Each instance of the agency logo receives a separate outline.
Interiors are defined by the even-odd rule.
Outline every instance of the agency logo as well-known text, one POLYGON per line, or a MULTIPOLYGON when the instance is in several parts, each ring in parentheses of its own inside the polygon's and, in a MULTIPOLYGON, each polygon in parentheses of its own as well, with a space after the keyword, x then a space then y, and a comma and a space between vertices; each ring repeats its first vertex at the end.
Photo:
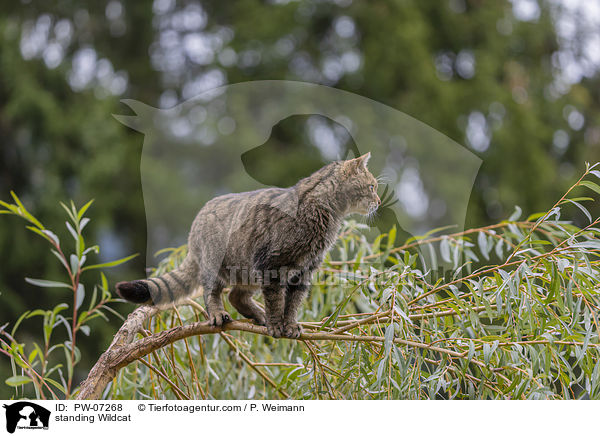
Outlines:
MULTIPOLYGON (((155 264, 154 253, 166 246, 179 246, 187 240, 191 223, 201 207, 217 195, 249 191, 272 187, 287 188, 332 161, 356 158, 370 152, 369 171, 379 177, 381 205, 376 214, 361 228, 371 241, 395 227, 401 241, 428 234, 458 232, 463 229, 472 188, 482 161, 469 150, 427 125, 393 108, 361 96, 337 89, 305 82, 267 80, 238 83, 208 90, 171 108, 155 108, 134 100, 122 100, 136 115, 114 115, 120 122, 145 134, 140 169, 147 225, 147 265, 155 264), (289 124, 297 127, 286 130, 280 126, 306 116, 305 124, 289 124), (287 135, 304 138, 291 145, 287 135)), ((425 273, 431 272, 434 282, 438 276, 455 270, 464 262, 447 254, 447 244, 420 249, 419 269, 425 273)), ((205 257, 213 262, 210 270, 218 272, 226 253, 230 237, 236 230, 215 232, 213 241, 204 241, 205 257)), ((261 205, 295 218, 300 200, 293 192, 281 190, 281 195, 260 197, 261 205)), ((171 297, 157 292, 151 296, 156 304, 164 303, 171 297)), ((251 212, 243 207, 235 212, 240 218, 251 212)))
POLYGON ((50 416, 51 412, 45 408, 32 402, 22 401, 8 405, 4 405, 6 417, 6 428, 9 433, 14 433, 16 429, 48 429, 50 416))

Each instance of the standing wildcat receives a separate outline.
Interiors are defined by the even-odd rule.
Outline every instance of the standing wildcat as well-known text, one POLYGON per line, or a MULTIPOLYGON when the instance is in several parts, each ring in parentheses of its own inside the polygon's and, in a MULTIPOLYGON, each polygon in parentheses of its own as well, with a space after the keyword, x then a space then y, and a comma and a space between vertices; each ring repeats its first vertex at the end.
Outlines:
POLYGON ((117 283, 117 291, 120 296, 132 302, 167 306, 191 295, 201 285, 211 325, 220 326, 232 320, 222 304, 221 293, 225 286, 231 286, 229 300, 241 315, 254 320, 258 324, 267 326, 269 334, 275 337, 298 338, 302 331, 297 322, 297 311, 309 288, 312 273, 321 263, 325 254, 334 242, 344 217, 352 213, 373 214, 381 202, 377 194, 377 181, 367 168, 370 152, 358 158, 331 163, 289 188, 270 188, 249 192, 224 195, 210 200, 200 211, 193 222, 188 240, 188 255, 178 268, 160 277, 117 283), (264 296, 265 312, 256 304, 252 295, 261 288, 264 296))

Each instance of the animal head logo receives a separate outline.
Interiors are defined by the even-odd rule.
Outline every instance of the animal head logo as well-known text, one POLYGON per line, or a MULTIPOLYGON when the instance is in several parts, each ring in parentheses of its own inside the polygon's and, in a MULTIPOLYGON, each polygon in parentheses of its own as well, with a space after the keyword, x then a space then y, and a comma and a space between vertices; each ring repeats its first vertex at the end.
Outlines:
MULTIPOLYGON (((465 148, 434 129, 402 112, 364 97, 334 88, 308 83, 288 81, 257 81, 229 85, 207 91, 170 109, 158 109, 133 100, 122 100, 136 115, 114 115, 119 121, 145 134, 141 163, 141 177, 148 229, 147 264, 153 264, 152 254, 165 246, 183 245, 196 212, 211 198, 226 193, 247 191, 290 182, 292 172, 296 181, 329 161, 353 158, 371 151, 370 172, 379 176, 379 193, 383 203, 377 215, 370 224, 370 238, 387 232, 394 226, 407 237, 424 234, 436 228, 447 227, 459 232, 463 229, 469 197, 481 160, 465 148), (269 149, 268 142, 273 130, 280 123, 295 116, 303 116, 322 121, 313 127, 313 134, 322 139, 300 145, 293 158, 279 156, 279 151, 269 149), (345 135, 345 140, 335 142, 335 134, 345 135), (323 120, 329 122, 329 133, 322 128, 323 120)), ((294 216, 297 204, 290 198, 272 205, 294 216)))
POLYGON ((6 428, 9 433, 14 433, 17 428, 23 428, 32 429, 41 428, 46 429, 49 427, 50 411, 41 406, 31 402, 21 401, 8 405, 4 405, 6 418, 6 428))

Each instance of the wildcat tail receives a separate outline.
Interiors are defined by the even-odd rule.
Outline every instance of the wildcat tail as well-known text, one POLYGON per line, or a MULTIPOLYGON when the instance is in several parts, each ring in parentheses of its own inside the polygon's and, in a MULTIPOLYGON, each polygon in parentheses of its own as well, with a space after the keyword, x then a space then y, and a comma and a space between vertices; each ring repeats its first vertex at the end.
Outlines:
POLYGON ((194 262, 186 258, 182 264, 176 269, 161 276, 126 282, 120 282, 116 284, 116 291, 119 296, 135 304, 144 304, 165 307, 174 305, 183 299, 194 295, 199 284, 198 267, 194 262))

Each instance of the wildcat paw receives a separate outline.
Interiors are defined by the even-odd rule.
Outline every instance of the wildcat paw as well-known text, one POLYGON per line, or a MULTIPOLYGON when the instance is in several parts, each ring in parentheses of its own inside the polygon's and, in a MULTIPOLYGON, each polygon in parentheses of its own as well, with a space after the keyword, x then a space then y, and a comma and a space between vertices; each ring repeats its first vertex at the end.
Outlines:
POLYGON ((284 327, 284 336, 288 338, 295 339, 299 338, 303 332, 302 328, 299 324, 295 323, 291 324, 286 324, 284 327))
POLYGON ((231 322, 232 320, 231 316, 225 311, 219 311, 213 314, 210 314, 209 321, 209 325, 212 327, 220 327, 227 323, 231 322))
POLYGON ((267 325, 266 320, 266 318, 264 314, 255 314, 251 319, 253 320, 256 325, 265 326, 267 325))
POLYGON ((285 335, 283 333, 284 328, 282 324, 274 325, 270 325, 270 323, 267 327, 268 334, 275 338, 279 338, 285 335))

